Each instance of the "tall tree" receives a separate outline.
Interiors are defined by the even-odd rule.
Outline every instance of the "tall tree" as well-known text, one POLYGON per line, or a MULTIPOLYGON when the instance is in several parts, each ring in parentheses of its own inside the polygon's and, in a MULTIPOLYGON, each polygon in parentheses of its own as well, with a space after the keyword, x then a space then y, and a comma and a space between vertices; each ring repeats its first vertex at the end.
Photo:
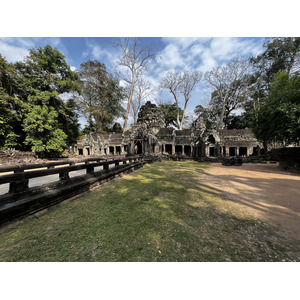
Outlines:
POLYGON ((279 142, 285 145, 292 144, 300 145, 300 76, 292 76, 284 72, 280 71, 276 76, 272 84, 271 84, 269 96, 263 101, 259 110, 258 111, 258 119, 254 121, 253 131, 257 138, 263 142, 265 146, 273 142, 279 142))
POLYGON ((215 129, 216 125, 217 116, 217 112, 212 109, 211 108, 210 106, 206 107, 204 107, 201 105, 197 105, 195 108, 194 112, 197 116, 197 119, 202 119, 206 129, 215 129))
POLYGON ((77 74, 70 69, 65 60, 65 58, 58 50, 48 45, 43 48, 34 49, 30 50, 29 56, 22 62, 15 63, 18 76, 18 97, 22 100, 23 110, 23 129, 26 134, 24 144, 30 146, 32 150, 39 152, 59 152, 66 148, 67 142, 68 129, 65 124, 73 124, 72 115, 66 104, 60 96, 64 93, 75 91, 79 92, 80 88, 77 83, 79 78, 77 74))
POLYGON ((142 104, 154 93, 154 91, 151 87, 151 83, 150 82, 145 80, 141 77, 138 81, 135 88, 131 104, 132 111, 133 115, 134 123, 135 125, 137 122, 138 113, 142 104))
POLYGON ((264 45, 265 51, 260 55, 251 58, 252 63, 258 70, 264 69, 265 71, 264 75, 266 84, 269 86, 279 71, 283 71, 289 74, 295 73, 299 75, 300 69, 300 37, 278 37, 276 38, 266 38, 264 45))
POLYGON ((80 107, 88 120, 88 124, 87 131, 94 131, 103 132, 108 130, 112 125, 115 118, 123 115, 124 111, 121 105, 121 103, 124 97, 124 89, 119 85, 119 81, 107 72, 104 64, 98 61, 89 61, 82 63, 79 74, 81 79, 80 83, 82 90, 81 96, 77 98, 80 107))
POLYGON ((163 77, 160 83, 160 89, 166 89, 172 94, 177 110, 177 121, 178 127, 181 131, 185 120, 186 110, 189 101, 191 97, 191 94, 195 86, 201 81, 202 77, 202 72, 185 70, 180 72, 168 72, 165 77, 163 77), (180 96, 183 96, 183 110, 182 117, 180 114, 180 96))
MULTIPOLYGON (((163 112, 165 120, 165 125, 166 127, 173 126, 178 129, 177 116, 177 107, 175 103, 159 103, 158 108, 163 112)), ((180 107, 180 117, 182 117, 183 113, 183 111, 180 107)))
POLYGON ((213 68, 212 70, 205 73, 205 79, 209 85, 213 90, 212 97, 211 95, 210 105, 216 109, 218 118, 216 125, 217 130, 221 129, 224 125, 224 118, 228 117, 229 113, 233 110, 242 107, 243 103, 246 99, 246 96, 248 84, 246 77, 247 72, 249 69, 249 65, 248 61, 242 58, 234 59, 226 65, 213 68))
POLYGON ((118 77, 124 81, 129 85, 129 89, 127 107, 124 122, 123 131, 126 131, 129 112, 131 107, 132 100, 135 87, 140 77, 143 73, 147 71, 149 62, 157 55, 153 52, 153 48, 149 45, 143 45, 141 39, 137 38, 123 38, 119 39, 115 46, 120 48, 122 52, 122 57, 118 60, 117 65, 115 70, 118 77))
POLYGON ((18 141, 20 137, 21 131, 21 123, 19 119, 19 107, 20 103, 19 99, 14 96, 16 89, 16 73, 15 69, 13 65, 8 63, 0 54, 0 148, 5 148, 14 147, 18 146, 18 141))

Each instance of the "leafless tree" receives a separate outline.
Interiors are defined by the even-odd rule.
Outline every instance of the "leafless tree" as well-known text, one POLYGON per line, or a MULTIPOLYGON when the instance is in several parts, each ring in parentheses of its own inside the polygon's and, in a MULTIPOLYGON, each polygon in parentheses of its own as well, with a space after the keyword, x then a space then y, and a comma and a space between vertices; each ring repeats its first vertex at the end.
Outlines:
POLYGON ((210 101, 217 103, 218 114, 218 118, 216 126, 217 130, 222 128, 226 111, 235 109, 241 107, 244 100, 246 99, 245 95, 248 85, 245 76, 249 68, 249 62, 242 58, 236 58, 227 64, 227 65, 215 67, 210 71, 206 72, 204 77, 209 85, 213 90, 213 94, 215 101, 210 101))
POLYGON ((138 80, 145 71, 147 71, 149 61, 155 57, 157 53, 153 53, 153 48, 149 45, 143 45, 141 38, 122 38, 114 45, 121 48, 122 52, 122 57, 118 61, 115 70, 116 73, 119 78, 125 81, 125 82, 129 87, 128 100, 125 118, 124 123, 123 131, 126 131, 128 117, 132 101, 134 90, 138 80))
POLYGON ((150 96, 155 92, 155 90, 151 88, 151 84, 150 82, 145 80, 141 77, 138 81, 135 88, 134 93, 132 100, 131 106, 135 125, 137 122, 137 118, 139 110, 143 102, 144 102, 151 97, 150 96))
POLYGON ((201 81, 202 77, 202 73, 198 71, 191 71, 186 70, 179 72, 168 72, 165 77, 161 79, 160 86, 161 89, 167 89, 173 96, 177 109, 177 121, 179 129, 182 130, 185 118, 187 106, 191 96, 192 91, 196 85, 201 81), (182 95, 184 99, 184 103, 183 114, 180 120, 180 95, 182 95))

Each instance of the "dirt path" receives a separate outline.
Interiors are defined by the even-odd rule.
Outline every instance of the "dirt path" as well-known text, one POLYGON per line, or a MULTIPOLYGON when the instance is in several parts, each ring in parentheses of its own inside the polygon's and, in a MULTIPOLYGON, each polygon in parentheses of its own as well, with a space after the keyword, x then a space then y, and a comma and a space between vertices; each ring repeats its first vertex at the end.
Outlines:
POLYGON ((220 164, 212 164, 209 168, 204 171, 203 183, 216 189, 229 201, 233 201, 238 208, 251 215, 266 222, 270 222, 274 224, 282 226, 286 230, 290 232, 294 237, 300 240, 300 176, 280 170, 277 165, 267 164, 262 165, 258 164, 245 164, 241 166, 223 166, 220 164))

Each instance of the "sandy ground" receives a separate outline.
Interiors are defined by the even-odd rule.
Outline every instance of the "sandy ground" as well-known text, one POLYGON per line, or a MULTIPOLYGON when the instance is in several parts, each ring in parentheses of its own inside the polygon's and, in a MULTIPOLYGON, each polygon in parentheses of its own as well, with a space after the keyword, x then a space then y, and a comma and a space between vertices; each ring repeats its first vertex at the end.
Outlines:
POLYGON ((241 210, 267 223, 279 225, 300 241, 300 175, 298 175, 280 170, 278 165, 268 164, 244 164, 241 166, 223 166, 220 164, 211 164, 210 168, 204 171, 203 183, 216 189, 226 200, 235 202, 241 210))

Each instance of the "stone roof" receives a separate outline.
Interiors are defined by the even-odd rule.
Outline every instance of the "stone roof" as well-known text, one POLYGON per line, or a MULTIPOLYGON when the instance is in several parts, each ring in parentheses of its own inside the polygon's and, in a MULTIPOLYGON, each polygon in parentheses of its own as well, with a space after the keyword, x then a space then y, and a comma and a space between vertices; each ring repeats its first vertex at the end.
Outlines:
POLYGON ((181 130, 176 130, 175 132, 176 136, 191 136, 191 135, 193 131, 190 129, 185 129, 181 130))
POLYGON ((158 131, 157 135, 159 136, 166 135, 173 135, 174 128, 170 128, 170 127, 168 128, 162 128, 158 131))
POLYGON ((254 137, 254 135, 251 129, 223 129, 218 131, 220 136, 220 137, 233 136, 243 136, 247 135, 253 137, 254 137))
POLYGON ((188 145, 192 143, 193 141, 193 139, 185 137, 176 137, 175 140, 175 144, 178 145, 182 144, 183 145, 188 145))

